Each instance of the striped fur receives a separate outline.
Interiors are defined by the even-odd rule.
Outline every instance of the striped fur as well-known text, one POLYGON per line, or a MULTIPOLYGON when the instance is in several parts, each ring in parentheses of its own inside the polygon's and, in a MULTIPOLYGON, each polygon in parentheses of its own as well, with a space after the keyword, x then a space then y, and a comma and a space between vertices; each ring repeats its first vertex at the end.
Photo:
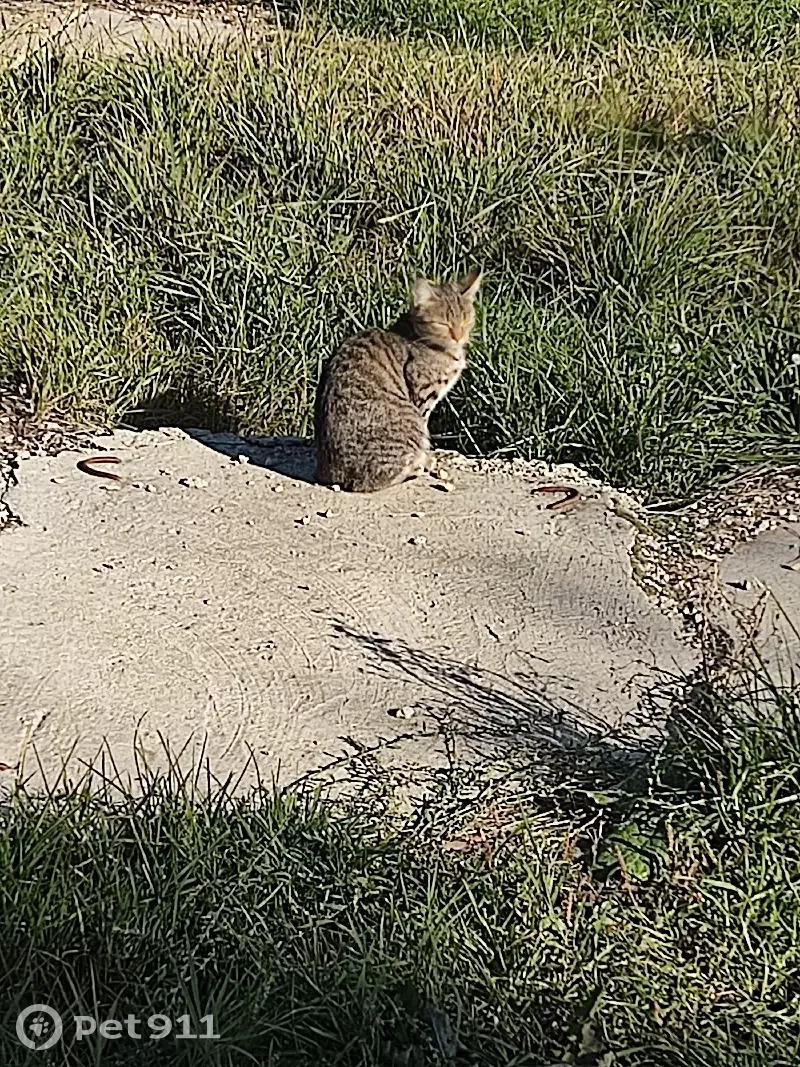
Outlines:
POLYGON ((431 411, 456 382, 465 367, 465 349, 474 320, 474 301, 482 277, 476 270, 461 282, 435 286, 421 279, 415 284, 412 308, 389 330, 371 329, 346 341, 328 362, 318 386, 315 410, 315 438, 317 454, 317 482, 356 492, 372 492, 392 486, 424 472, 430 448, 428 421, 431 411))

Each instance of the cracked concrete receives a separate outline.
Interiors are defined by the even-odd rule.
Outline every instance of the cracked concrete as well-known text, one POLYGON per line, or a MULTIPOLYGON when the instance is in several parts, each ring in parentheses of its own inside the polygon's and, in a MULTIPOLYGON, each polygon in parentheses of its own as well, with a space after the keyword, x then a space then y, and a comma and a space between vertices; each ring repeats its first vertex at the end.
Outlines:
MULTIPOLYGON (((475 464, 454 458, 455 488, 450 493, 426 479, 374 496, 339 494, 311 483, 312 451, 301 443, 171 431, 104 435, 95 442, 121 459, 122 486, 80 472, 76 451, 22 459, 6 501, 22 522, 0 535, 0 762, 34 768, 33 749, 49 776, 69 754, 74 774, 106 743, 120 771, 131 771, 135 738, 148 762, 163 766, 162 737, 188 761, 208 758, 215 774, 237 773, 252 753, 250 772, 285 784, 325 767, 335 776, 368 757, 375 766, 406 771, 419 779, 445 766, 494 759, 529 742, 570 743, 593 734, 635 729, 666 675, 690 668, 693 656, 630 576, 631 527, 611 511, 596 484, 584 480, 585 503, 561 514, 543 508, 553 499, 533 493, 545 465, 475 464)), ((574 479, 575 468, 561 468, 544 480, 574 479)))

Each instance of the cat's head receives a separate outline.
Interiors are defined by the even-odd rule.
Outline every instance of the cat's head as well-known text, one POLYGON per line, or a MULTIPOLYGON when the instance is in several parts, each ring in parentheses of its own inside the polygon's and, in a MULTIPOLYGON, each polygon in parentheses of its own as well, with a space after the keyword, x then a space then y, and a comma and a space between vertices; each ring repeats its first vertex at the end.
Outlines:
POLYGON ((424 279, 416 280, 413 290, 413 299, 410 315, 416 335, 422 343, 429 341, 452 352, 457 356, 463 352, 475 320, 474 303, 482 277, 481 270, 474 270, 462 280, 435 286, 424 279))

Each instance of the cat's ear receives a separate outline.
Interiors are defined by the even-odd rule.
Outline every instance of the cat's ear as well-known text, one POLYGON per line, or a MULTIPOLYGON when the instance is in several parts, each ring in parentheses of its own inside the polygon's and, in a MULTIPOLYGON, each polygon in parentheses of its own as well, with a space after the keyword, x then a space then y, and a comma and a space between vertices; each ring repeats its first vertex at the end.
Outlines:
POLYGON ((435 292, 433 287, 425 278, 420 278, 415 281, 413 288, 413 301, 415 307, 423 307, 430 304, 435 299, 435 292))
POLYGON ((459 284, 459 288, 463 296, 470 300, 474 300, 482 279, 482 272, 479 267, 468 274, 459 284))

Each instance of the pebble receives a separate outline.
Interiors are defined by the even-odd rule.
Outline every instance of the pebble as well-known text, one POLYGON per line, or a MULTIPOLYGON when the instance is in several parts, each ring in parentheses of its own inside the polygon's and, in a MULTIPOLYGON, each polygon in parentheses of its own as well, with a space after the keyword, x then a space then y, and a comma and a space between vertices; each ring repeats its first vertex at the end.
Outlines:
POLYGON ((65 484, 63 483, 67 480, 63 477, 51 477, 51 482, 58 485, 65 484))
POLYGON ((452 482, 440 482, 435 485, 435 488, 441 491, 445 492, 449 492, 453 491, 455 487, 452 482))
POLYGON ((250 462, 250 457, 244 454, 239 454, 236 461, 240 464, 246 464, 250 462))
POLYGON ((310 516, 306 515, 296 520, 297 523, 301 525, 307 525, 311 522, 310 516))
POLYGON ((420 546, 424 546, 427 542, 427 538, 423 535, 415 536, 410 538, 408 543, 414 545, 420 546))
POLYGON ((204 479, 191 476, 179 480, 179 484, 189 488, 196 489, 207 488, 208 484, 204 479))
POLYGON ((339 484, 334 483, 330 487, 331 491, 337 493, 341 491, 341 488, 339 484))
POLYGON ((332 517, 333 512, 329 508, 317 513, 319 516, 326 519, 332 517))
POLYGON ((281 493, 284 491, 282 485, 279 484, 272 487, 272 491, 275 493, 281 493))
POLYGON ((224 509, 223 505, 219 505, 212 507, 210 510, 212 514, 221 513, 224 509))
POLYGON ((413 718, 416 713, 416 708, 412 705, 408 705, 388 710, 388 715, 394 718, 406 719, 407 720, 413 718))

